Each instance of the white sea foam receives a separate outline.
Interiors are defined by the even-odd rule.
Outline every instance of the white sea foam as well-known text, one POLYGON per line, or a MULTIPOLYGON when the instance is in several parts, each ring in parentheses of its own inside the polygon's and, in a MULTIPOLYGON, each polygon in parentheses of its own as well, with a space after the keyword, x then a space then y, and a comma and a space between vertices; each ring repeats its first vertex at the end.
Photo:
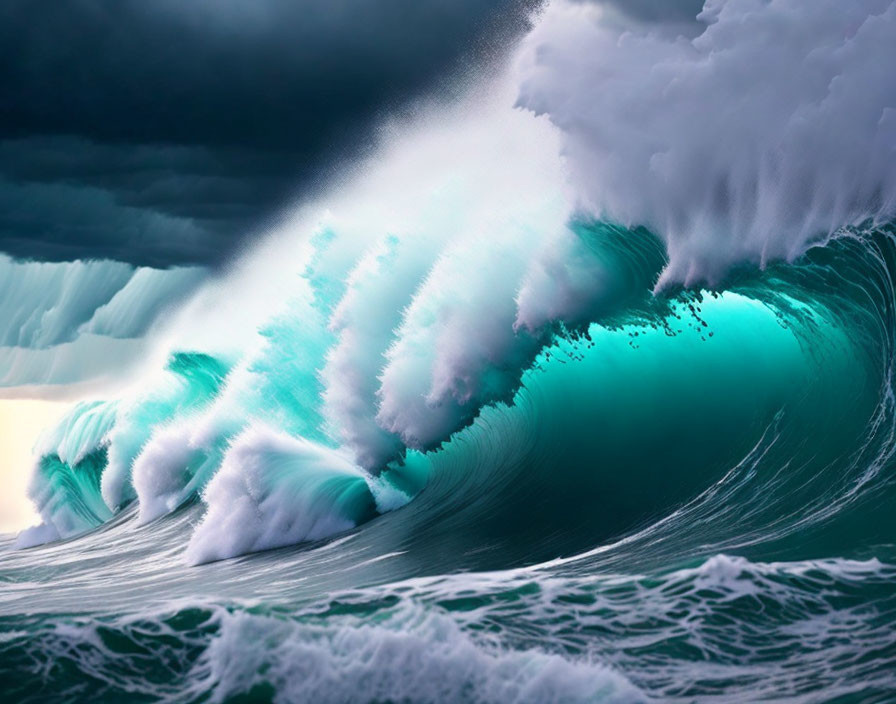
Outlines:
POLYGON ((343 623, 309 625, 241 613, 222 616, 220 632, 205 651, 195 673, 199 675, 195 690, 212 692, 211 701, 223 701, 265 682, 273 686, 277 702, 305 701, 340 702, 357 700, 360 692, 366 701, 514 703, 586 702, 629 703, 646 701, 646 696, 619 674, 602 665, 575 661, 537 650, 510 650, 478 644, 448 616, 409 605, 382 625, 343 623), (265 643, 267 647, 246 649, 245 643, 265 643))
POLYGON ((896 61, 896 4, 890 0, 819 0, 810 4, 789 0, 708 0, 698 18, 703 28, 694 39, 649 26, 622 26, 595 4, 553 1, 524 43, 519 104, 551 119, 564 133, 564 150, 582 206, 601 218, 651 227, 664 238, 671 259, 661 282, 716 282, 732 264, 793 258, 840 227, 871 219, 887 219, 896 213, 896 80, 892 67, 896 61))
POLYGON ((247 552, 323 538, 353 527, 360 520, 369 516, 375 507, 365 474, 342 454, 305 440, 291 438, 260 427, 252 427, 239 436, 225 456, 219 470, 204 492, 208 511, 192 537, 187 552, 187 561, 193 564, 229 557, 247 552))

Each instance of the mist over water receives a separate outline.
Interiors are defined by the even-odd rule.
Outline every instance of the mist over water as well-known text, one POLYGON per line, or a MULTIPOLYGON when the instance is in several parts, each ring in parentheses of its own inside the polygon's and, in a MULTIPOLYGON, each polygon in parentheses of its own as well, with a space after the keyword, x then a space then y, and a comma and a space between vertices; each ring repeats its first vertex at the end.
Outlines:
MULTIPOLYGON (((896 85, 887 58, 896 59, 896 3, 708 2, 687 31, 622 19, 604 6, 554 1, 533 19, 533 28, 501 73, 470 85, 455 103, 422 104, 414 116, 383 125, 375 154, 313 202, 303 203, 263 242, 221 274, 121 269, 109 262, 74 263, 63 271, 8 261, 47 301, 27 324, 8 311, 5 335, 64 364, 87 335, 138 341, 157 365, 110 398, 81 401, 38 441, 29 492, 43 522, 5 543, 0 569, 9 596, 0 597, 0 682, 19 699, 74 696, 87 681, 100 697, 223 701, 236 696, 283 701, 560 701, 885 699, 896 688, 894 452, 896 448, 893 377, 896 174, 896 85), (64 294, 72 276, 93 298, 64 294)), ((10 386, 40 383, 30 364, 10 371, 10 386)))

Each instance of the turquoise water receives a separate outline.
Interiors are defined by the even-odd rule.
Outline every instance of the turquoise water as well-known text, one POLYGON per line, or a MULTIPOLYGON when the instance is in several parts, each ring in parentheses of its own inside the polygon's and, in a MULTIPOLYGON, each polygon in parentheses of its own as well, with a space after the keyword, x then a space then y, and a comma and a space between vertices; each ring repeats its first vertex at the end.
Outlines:
MULTIPOLYGON (((896 518, 894 394, 892 385, 894 241, 890 227, 849 232, 787 265, 734 273, 719 290, 651 292, 665 259, 651 234, 592 223, 575 224, 583 248, 613 274, 598 305, 537 339, 513 348, 471 383, 482 403, 457 415, 446 439, 405 444, 379 467, 362 468, 344 451, 321 404, 320 370, 336 339, 327 321, 345 290, 342 282, 308 264, 309 306, 288 309, 262 331, 266 343, 253 359, 236 362, 185 350, 172 358, 162 384, 125 401, 81 405, 42 441, 43 456, 31 490, 46 524, 25 537, 4 539, 0 562, 0 686, 13 700, 204 701, 749 701, 885 701, 896 695, 896 518)), ((336 234, 317 242, 324 253, 336 234)))

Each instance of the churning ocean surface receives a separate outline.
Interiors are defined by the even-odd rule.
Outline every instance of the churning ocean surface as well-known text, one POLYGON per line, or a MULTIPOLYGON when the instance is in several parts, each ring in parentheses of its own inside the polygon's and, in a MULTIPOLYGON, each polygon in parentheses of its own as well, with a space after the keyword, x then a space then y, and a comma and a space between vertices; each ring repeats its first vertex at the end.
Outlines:
MULTIPOLYGON (((72 366, 98 364, 96 332, 119 342, 145 332, 159 365, 110 398, 83 399, 38 440, 29 491, 41 524, 0 541, 0 690, 5 701, 599 702, 892 701, 896 698, 896 175, 896 85, 881 67, 896 53, 896 2, 820 2, 809 11, 787 0, 708 2, 692 39, 649 32, 623 35, 583 3, 554 2, 537 18, 507 70, 454 105, 428 104, 411 120, 386 126, 375 156, 229 269, 204 283, 161 323, 147 324, 141 297, 182 286, 158 272, 99 310, 67 310, 53 303, 73 287, 98 286, 110 261, 41 266, 3 260, 46 304, 63 352, 19 345, 12 369, 21 385, 61 384, 72 366), (797 73, 769 72, 761 61, 772 55, 797 73)), ((12 330, 21 319, 2 313, 0 323, 12 330)))

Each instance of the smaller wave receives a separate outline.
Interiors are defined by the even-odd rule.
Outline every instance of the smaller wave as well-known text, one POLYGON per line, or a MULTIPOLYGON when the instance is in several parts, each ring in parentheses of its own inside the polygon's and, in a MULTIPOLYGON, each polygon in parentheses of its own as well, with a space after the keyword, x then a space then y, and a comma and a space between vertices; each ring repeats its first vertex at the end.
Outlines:
POLYGON ((377 494, 384 507, 393 508, 409 499, 386 485, 383 477, 375 479, 355 465, 344 454, 304 439, 298 439, 254 426, 234 440, 219 469, 202 495, 209 508, 191 539, 186 556, 188 563, 195 564, 265 549, 324 538, 349 529, 369 520, 378 513, 377 494))
MULTIPOLYGON (((217 394, 229 368, 225 363, 207 355, 195 353, 176 353, 170 360, 159 382, 136 399, 128 401, 92 401, 79 403, 55 426, 42 435, 34 450, 38 458, 27 492, 42 517, 43 525, 23 532, 16 543, 21 547, 73 536, 100 525, 137 496, 131 476, 150 437, 163 427, 174 427, 217 394)), ((181 476, 194 473, 189 466, 181 465, 177 468, 181 476)), ((181 502, 192 496, 188 493, 181 497, 181 502)), ((168 511, 178 506, 169 503, 168 511)))
POLYGON ((17 540, 17 547, 28 547, 85 532, 100 525, 111 518, 113 513, 102 500, 100 489, 102 475, 107 463, 107 452, 105 447, 101 447, 70 464, 62 460, 58 454, 46 455, 39 460, 29 491, 30 497, 45 518, 44 524, 22 531, 17 540))

